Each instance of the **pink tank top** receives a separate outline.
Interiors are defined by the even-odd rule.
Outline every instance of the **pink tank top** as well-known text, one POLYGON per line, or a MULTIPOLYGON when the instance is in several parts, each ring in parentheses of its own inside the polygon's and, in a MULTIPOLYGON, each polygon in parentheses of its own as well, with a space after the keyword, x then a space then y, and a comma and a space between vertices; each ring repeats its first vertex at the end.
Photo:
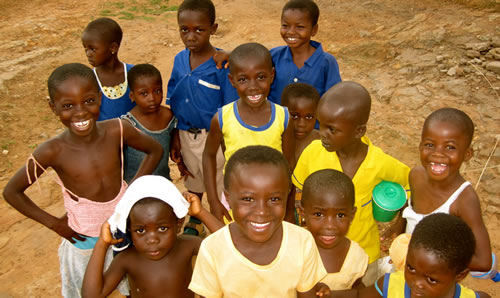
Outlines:
MULTIPOLYGON (((61 187, 64 201, 64 205, 67 212, 69 227, 79 234, 92 237, 98 237, 100 234, 101 225, 112 215, 116 206, 127 189, 127 184, 123 179, 123 129, 121 120, 118 118, 120 129, 121 163, 121 171, 122 183, 120 191, 114 199, 106 202, 98 202, 83 198, 73 193, 65 187, 58 176, 55 180, 61 187)), ((45 173, 46 170, 37 162, 35 158, 31 155, 27 162, 28 166, 30 159, 35 163, 35 176, 37 166, 41 168, 45 173)), ((30 184, 32 183, 28 172, 27 174, 30 184)), ((29 168, 26 165, 27 173, 29 168)))

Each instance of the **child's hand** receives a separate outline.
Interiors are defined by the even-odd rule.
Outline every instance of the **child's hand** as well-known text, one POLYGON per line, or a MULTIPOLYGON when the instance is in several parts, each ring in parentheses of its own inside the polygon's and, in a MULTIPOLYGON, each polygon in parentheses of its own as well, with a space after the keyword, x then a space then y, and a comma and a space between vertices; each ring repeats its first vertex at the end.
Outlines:
POLYGON ((210 207, 210 211, 219 221, 224 222, 224 216, 230 223, 232 220, 232 219, 228 211, 220 201, 216 204, 211 204, 210 207))
POLYGON ((316 286, 317 291, 316 292, 316 296, 321 297, 330 297, 331 295, 331 291, 329 287, 325 284, 320 282, 316 286))
POLYGON ((181 157, 180 159, 180 162, 177 163, 178 169, 180 173, 181 177, 183 177, 184 181, 189 177, 195 178, 193 174, 190 173, 183 161, 181 157))
POLYGON ((201 201, 197 195, 191 193, 186 191, 187 192, 183 192, 183 195, 184 197, 190 204, 189 208, 188 213, 190 216, 196 216, 201 213, 203 208, 201 204, 201 201))
POLYGON ((62 237, 73 243, 77 242, 74 240, 76 239, 80 241, 85 241, 86 239, 79 234, 77 233, 69 227, 67 214, 66 214, 60 218, 54 223, 52 227, 50 227, 52 230, 62 237))
POLYGON ((381 251, 386 252, 389 250, 389 247, 394 239, 400 234, 400 229, 396 225, 392 225, 384 231, 380 237, 380 239, 381 251))
POLYGON ((216 66, 218 69, 227 68, 229 67, 229 63, 226 63, 223 67, 223 63, 227 61, 228 61, 229 55, 229 53, 222 50, 217 50, 213 57, 214 61, 216 64, 216 66))
POLYGON ((103 223, 101 227, 100 238, 102 240, 107 244, 109 245, 113 245, 119 243, 123 241, 123 239, 114 239, 112 236, 110 228, 110 225, 107 220, 106 222, 103 223))

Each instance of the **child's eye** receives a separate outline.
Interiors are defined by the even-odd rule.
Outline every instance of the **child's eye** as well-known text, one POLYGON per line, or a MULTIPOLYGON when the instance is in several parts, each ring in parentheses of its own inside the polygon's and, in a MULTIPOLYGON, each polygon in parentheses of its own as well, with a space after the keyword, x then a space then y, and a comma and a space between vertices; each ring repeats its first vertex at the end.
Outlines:
POLYGON ((346 215, 343 213, 338 213, 337 216, 339 218, 344 218, 346 215))
POLYGON ((292 119, 295 120, 299 119, 299 116, 296 114, 291 114, 292 119))
POLYGON ((312 115, 308 115, 304 118, 306 118, 306 120, 312 120, 313 118, 313 116, 312 115))
POLYGON ((336 131, 336 129, 332 127, 330 127, 328 128, 331 133, 337 132, 336 131))
POLYGON ((165 232, 169 229, 168 228, 164 226, 160 226, 158 230, 161 232, 165 232))
POLYGON ((321 217, 324 215, 320 212, 314 212, 313 215, 315 217, 321 217))
POLYGON ((270 198, 270 201, 273 202, 277 202, 281 200, 281 198, 277 197, 274 197, 270 198))
POLYGON ((73 105, 71 104, 63 104, 62 107, 64 109, 69 109, 73 107, 73 105))
POLYGON ((243 83, 244 83, 248 80, 245 78, 240 78, 239 77, 238 82, 243 83))
POLYGON ((259 80, 263 80, 267 78, 266 77, 265 75, 259 75, 258 78, 259 80))
POLYGON ((448 150, 452 150, 456 149, 456 147, 452 145, 447 145, 446 148, 448 150))
POLYGON ((135 233, 140 234, 144 234, 145 232, 145 230, 141 228, 138 229, 137 230, 136 228, 135 233))
POLYGON ((185 28, 180 28, 180 32, 185 33, 187 33, 189 31, 185 28))
POLYGON ((86 100, 87 105, 88 104, 91 104, 95 102, 96 101, 95 98, 90 98, 86 100))
POLYGON ((161 94, 162 93, 162 89, 158 89, 156 90, 155 91, 156 94, 161 94))
POLYGON ((244 197, 240 199, 243 201, 249 202, 253 201, 253 198, 249 197, 244 197))
POLYGON ((144 97, 145 97, 149 94, 146 92, 141 92, 140 95, 144 97))
POLYGON ((427 281, 431 284, 436 284, 438 281, 430 277, 427 277, 427 281))
POLYGON ((425 147, 432 148, 434 145, 431 143, 424 143, 423 147, 424 146, 425 147))
POLYGON ((197 34, 198 33, 201 33, 205 31, 204 29, 196 29, 197 34))
POLYGON ((412 273, 416 272, 415 271, 415 270, 411 265, 407 264, 407 269, 412 273))

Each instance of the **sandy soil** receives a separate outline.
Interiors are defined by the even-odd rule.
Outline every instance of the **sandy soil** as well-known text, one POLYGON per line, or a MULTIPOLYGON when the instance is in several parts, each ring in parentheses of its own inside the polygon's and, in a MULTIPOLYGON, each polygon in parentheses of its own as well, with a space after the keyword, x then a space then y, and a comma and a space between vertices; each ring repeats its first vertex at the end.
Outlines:
MULTIPOLYGON (((317 0, 321 10, 318 34, 315 39, 323 43, 323 48, 337 57, 343 79, 359 81, 369 89, 373 98, 372 114, 369 122, 368 133, 374 143, 412 167, 419 163, 417 145, 423 120, 432 110, 444 106, 454 106, 465 110, 474 120, 477 127, 474 141, 475 157, 462 168, 466 177, 475 184, 491 152, 492 156, 477 188, 484 212, 484 218, 492 240, 493 250, 500 254, 500 199, 499 174, 500 149, 493 149, 500 130, 499 74, 487 70, 485 66, 494 58, 483 49, 476 61, 464 55, 478 43, 487 42, 490 48, 499 47, 500 5, 493 2, 479 7, 467 6, 448 1, 376 0, 317 0)), ((0 186, 1 190, 38 144, 62 131, 62 125, 51 112, 47 103, 46 79, 52 70, 63 63, 74 62, 87 63, 80 41, 80 35, 87 22, 104 14, 115 14, 124 31, 124 38, 120 51, 120 58, 127 63, 153 63, 161 70, 166 87, 175 54, 184 48, 177 32, 175 12, 163 12, 155 0, 88 1, 60 0, 6 0, 0 2, 0 127, 0 186)), ((23 216, 0 199, 0 297, 55 297, 60 295, 60 281, 58 267, 57 250, 60 240, 56 234, 23 216)), ((230 49, 243 42, 256 41, 270 48, 283 44, 279 34, 280 11, 284 1, 270 0, 215 0, 219 30, 212 40, 215 46, 230 49)), ((27 192, 35 202, 52 214, 63 214, 60 192, 51 175, 46 175, 27 192)), ((494 297, 500 297, 500 288, 489 281, 480 281, 467 278, 464 283, 476 289, 486 291, 494 297)), ((167 5, 179 4, 176 0, 167 5)))

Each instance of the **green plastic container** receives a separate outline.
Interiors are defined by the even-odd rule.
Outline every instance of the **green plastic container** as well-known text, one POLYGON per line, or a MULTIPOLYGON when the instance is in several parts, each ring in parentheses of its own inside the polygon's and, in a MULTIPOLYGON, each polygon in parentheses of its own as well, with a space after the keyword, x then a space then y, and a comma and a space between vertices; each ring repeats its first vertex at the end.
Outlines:
POLYGON ((404 188, 399 184, 393 182, 383 181, 374 187, 372 194, 373 204, 373 215, 376 220, 380 222, 388 222, 392 220, 396 215, 399 210, 405 205, 407 198, 406 192, 404 188))

